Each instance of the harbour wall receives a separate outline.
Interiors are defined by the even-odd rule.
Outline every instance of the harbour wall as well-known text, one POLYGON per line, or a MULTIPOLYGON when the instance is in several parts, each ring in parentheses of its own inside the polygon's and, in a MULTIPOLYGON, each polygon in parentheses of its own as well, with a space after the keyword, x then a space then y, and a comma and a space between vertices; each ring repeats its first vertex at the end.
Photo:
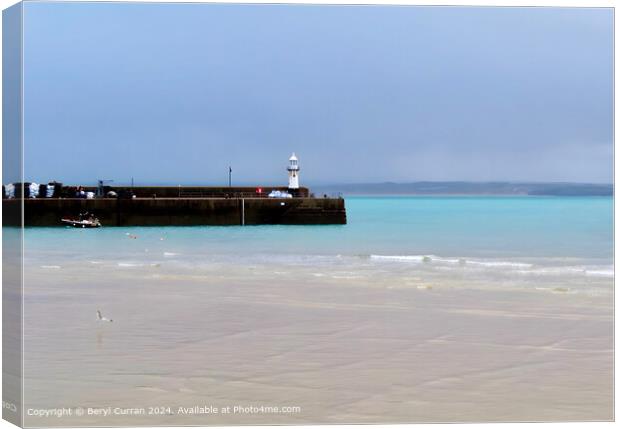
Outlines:
POLYGON ((89 212, 98 217, 103 226, 181 226, 204 225, 314 224, 346 224, 346 213, 344 200, 340 198, 177 198, 170 197, 166 198, 153 197, 144 198, 137 197, 132 199, 110 198, 81 199, 77 198, 55 198, 3 199, 3 225, 21 226, 21 213, 23 200, 23 217, 25 226, 62 226, 61 218, 76 218, 80 213, 89 212))

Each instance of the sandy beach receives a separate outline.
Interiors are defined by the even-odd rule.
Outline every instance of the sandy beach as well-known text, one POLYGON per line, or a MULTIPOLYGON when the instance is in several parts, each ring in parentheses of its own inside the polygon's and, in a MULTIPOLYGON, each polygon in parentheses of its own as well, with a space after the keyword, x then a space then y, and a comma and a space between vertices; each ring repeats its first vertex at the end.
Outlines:
POLYGON ((26 426, 229 424, 261 424, 609 420, 613 419, 612 278, 599 278, 598 293, 585 294, 554 287, 525 290, 463 287, 467 274, 428 281, 428 276, 390 277, 381 282, 374 276, 261 267, 240 263, 235 266, 217 265, 185 272, 166 264, 120 264, 112 271, 103 260, 86 264, 45 265, 27 269, 25 351, 26 408, 39 415, 26 416, 26 426), (83 409, 84 415, 40 416, 42 411, 57 408, 83 409), (98 308, 115 322, 98 323, 94 314, 98 308), (224 410, 230 406, 230 413, 191 414, 188 410, 224 410))

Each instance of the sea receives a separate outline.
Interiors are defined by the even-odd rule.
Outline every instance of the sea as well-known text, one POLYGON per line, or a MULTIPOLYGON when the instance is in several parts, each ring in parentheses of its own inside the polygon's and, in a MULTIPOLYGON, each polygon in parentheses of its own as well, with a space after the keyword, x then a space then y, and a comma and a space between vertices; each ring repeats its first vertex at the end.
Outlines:
POLYGON ((174 227, 107 227, 91 230, 60 228, 26 228, 25 253, 27 266, 52 268, 70 265, 103 265, 117 269, 164 267, 184 273, 214 268, 254 267, 254 274, 284 273, 299 277, 308 276, 355 280, 395 281, 414 272, 433 281, 459 279, 461 286, 469 282, 469 287, 543 287, 539 283, 547 279, 557 288, 567 287, 573 292, 597 293, 589 287, 613 280, 613 201, 612 197, 444 196, 363 196, 346 198, 347 225, 281 225, 174 227), (482 281, 502 279, 501 285, 482 281))

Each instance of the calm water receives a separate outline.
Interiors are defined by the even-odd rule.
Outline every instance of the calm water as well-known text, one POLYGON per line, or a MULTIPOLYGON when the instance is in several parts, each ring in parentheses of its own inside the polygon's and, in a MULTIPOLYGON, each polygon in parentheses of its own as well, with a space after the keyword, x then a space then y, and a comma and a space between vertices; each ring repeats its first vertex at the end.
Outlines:
POLYGON ((212 255, 216 254, 327 255, 391 255, 396 256, 432 254, 442 256, 496 258, 552 257, 600 259, 611 263, 613 250, 613 199, 604 197, 562 198, 548 197, 349 197, 346 201, 348 224, 343 226, 267 226, 226 227, 106 228, 85 231, 60 228, 29 228, 26 234, 26 249, 91 253, 133 252, 149 244, 166 241, 166 252, 173 253, 212 255), (118 237, 128 233, 137 235, 140 240, 124 241, 121 249, 116 245, 118 237))
POLYGON ((443 276, 442 282, 464 277, 477 285, 483 283, 494 284, 523 278, 522 274, 535 274, 527 282, 531 287, 540 282, 540 275, 555 276, 555 287, 577 281, 581 287, 587 286, 598 278, 608 284, 613 277, 613 199, 604 197, 565 198, 547 197, 359 197, 346 199, 348 225, 327 226, 138 227, 85 230, 62 228, 29 228, 26 232, 25 245, 27 267, 54 268, 95 264, 116 268, 161 268, 181 275, 219 268, 224 273, 253 266, 248 276, 272 276, 294 267, 294 276, 331 276, 338 279, 383 281, 389 277, 396 281, 416 273, 432 279, 443 276))

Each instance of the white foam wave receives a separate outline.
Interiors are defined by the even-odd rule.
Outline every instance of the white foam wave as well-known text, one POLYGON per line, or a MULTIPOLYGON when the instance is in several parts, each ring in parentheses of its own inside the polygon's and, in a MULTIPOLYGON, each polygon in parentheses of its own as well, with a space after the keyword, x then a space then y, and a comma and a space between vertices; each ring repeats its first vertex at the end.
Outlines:
POLYGON ((498 270, 523 275, 547 276, 582 275, 594 277, 614 278, 614 273, 613 266, 601 265, 571 265, 567 266, 557 265, 546 265, 544 260, 539 264, 527 262, 486 259, 473 259, 440 257, 433 255, 378 255, 372 254, 369 259, 380 261, 422 264, 427 264, 435 269, 442 271, 456 269, 498 270), (453 266, 458 264, 458 268, 453 266))
POLYGON ((420 255, 373 255, 369 255, 371 259, 380 260, 400 261, 423 262, 426 258, 430 258, 430 256, 420 255))
POLYGON ((531 268, 534 264, 517 262, 501 261, 482 261, 466 260, 466 265, 475 265, 487 267, 498 267, 521 268, 531 268))
POLYGON ((555 267, 538 267, 528 270, 518 270, 519 274, 548 276, 572 274, 573 275, 582 275, 594 277, 614 278, 614 272, 613 267, 595 266, 557 266, 555 267))
POLYGON ((448 258, 431 255, 374 255, 374 254, 369 257, 376 260, 398 261, 407 262, 427 262, 445 264, 449 264, 470 265, 486 267, 500 267, 523 268, 530 268, 534 265, 528 263, 504 261, 486 260, 472 260, 461 258, 448 258))
POLYGON ((614 276, 614 270, 612 269, 602 269, 600 270, 585 270, 585 274, 588 276, 599 277, 613 278, 614 276))

